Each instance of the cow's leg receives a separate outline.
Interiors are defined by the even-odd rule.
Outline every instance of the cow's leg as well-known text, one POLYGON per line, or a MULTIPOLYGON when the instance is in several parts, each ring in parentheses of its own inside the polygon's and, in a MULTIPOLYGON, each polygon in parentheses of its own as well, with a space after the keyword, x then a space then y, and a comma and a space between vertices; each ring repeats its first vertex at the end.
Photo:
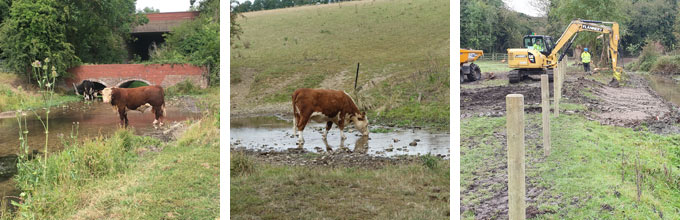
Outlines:
POLYGON ((128 126, 128 122, 127 115, 125 109, 126 108, 119 108, 118 110, 120 119, 121 121, 121 126, 127 127, 128 126))
POLYGON ((326 124, 326 129, 324 130, 323 137, 324 141, 327 137, 327 135, 329 131, 332 127, 333 123, 333 121, 328 121, 326 124))
POLYGON ((309 111, 301 114, 301 118, 298 121, 297 127, 299 139, 298 141, 300 144, 304 144, 303 131, 311 116, 312 113, 313 112, 309 111))
POLYGON ((344 123, 345 121, 344 114, 340 113, 337 114, 340 114, 339 119, 337 123, 340 130, 341 138, 341 140, 345 140, 347 138, 344 134, 344 123))
POLYGON ((293 116, 294 114, 293 123, 293 127, 294 133, 292 134, 296 135, 297 133, 297 120, 298 122, 300 117, 299 112, 297 112, 297 107, 295 105, 295 100, 293 100, 293 116))

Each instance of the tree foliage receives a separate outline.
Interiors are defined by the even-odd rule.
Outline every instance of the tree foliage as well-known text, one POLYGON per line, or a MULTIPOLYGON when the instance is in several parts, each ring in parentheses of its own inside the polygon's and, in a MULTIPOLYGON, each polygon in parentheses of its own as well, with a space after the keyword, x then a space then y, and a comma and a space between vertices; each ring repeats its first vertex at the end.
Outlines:
POLYGON ((68 38, 66 33, 68 29, 67 25, 68 15, 62 7, 61 11, 57 2, 48 0, 39 0, 35 1, 27 0, 18 0, 13 2, 8 19, 5 20, 0 28, 0 48, 2 48, 2 56, 6 58, 7 66, 19 72, 29 72, 30 64, 36 60, 43 60, 46 58, 50 58, 58 70, 62 71, 74 65, 80 61, 75 54, 75 49, 72 43, 68 42, 68 38))
MULTIPOLYGON (((632 1, 624 0, 533 0, 532 4, 537 7, 543 12, 545 17, 536 18, 506 9, 504 3, 499 0, 466 0, 461 2, 461 47, 468 48, 482 49, 488 52, 501 52, 508 48, 517 47, 521 44, 521 36, 532 33, 544 35, 549 35, 556 39, 560 37, 570 22, 575 19, 582 19, 619 22, 621 38, 619 52, 625 55, 638 55, 644 46, 651 42, 659 42, 666 51, 676 50, 680 36, 680 18, 677 0, 636 0, 632 1)), ((598 33, 581 32, 574 42, 575 45, 586 46, 594 50, 594 54, 599 54, 604 48, 598 33)))
MULTIPOLYGON (((9 67, 19 73, 26 73, 31 63, 36 60, 43 60, 49 57, 60 73, 64 73, 69 68, 82 62, 93 63, 112 63, 123 62, 127 56, 125 48, 125 42, 131 29, 136 25, 147 21, 145 16, 135 16, 135 0, 120 0, 100 1, 78 0, 14 0, 9 9, 9 15, 2 22, 0 29, 0 49, 9 67)), ((1 2, 0 7, 4 7, 1 2)))
POLYGON ((531 32, 534 26, 540 26, 540 20, 507 9, 502 1, 498 0, 470 0, 461 2, 461 31, 460 35, 462 48, 482 49, 488 52, 504 52, 507 48, 520 46, 522 37, 531 32))
POLYGON ((219 0, 203 0, 197 8, 200 12, 199 17, 193 21, 189 21, 181 25, 176 27, 168 34, 166 34, 166 41, 164 45, 157 54, 152 54, 151 61, 158 63, 184 63, 188 62, 197 65, 208 67, 210 71, 209 80, 211 85, 219 85, 219 65, 220 61, 219 52, 220 45, 219 38, 219 0))

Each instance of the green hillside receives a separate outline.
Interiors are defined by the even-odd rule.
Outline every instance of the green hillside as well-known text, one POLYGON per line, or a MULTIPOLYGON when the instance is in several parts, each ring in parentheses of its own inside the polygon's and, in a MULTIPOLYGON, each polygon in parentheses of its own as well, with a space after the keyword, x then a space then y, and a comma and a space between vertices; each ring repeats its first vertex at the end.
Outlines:
POLYGON ((245 13, 237 20, 244 32, 231 48, 231 99, 232 111, 236 114, 248 112, 290 113, 290 96, 295 89, 305 87, 339 89, 352 93, 357 62, 361 63, 358 85, 360 89, 357 99, 362 109, 367 109, 373 120, 390 121, 399 125, 415 125, 428 124, 448 128, 449 114, 449 47, 450 43, 449 26, 449 0, 437 0, 409 1, 404 0, 388 1, 377 1, 348 2, 245 13))

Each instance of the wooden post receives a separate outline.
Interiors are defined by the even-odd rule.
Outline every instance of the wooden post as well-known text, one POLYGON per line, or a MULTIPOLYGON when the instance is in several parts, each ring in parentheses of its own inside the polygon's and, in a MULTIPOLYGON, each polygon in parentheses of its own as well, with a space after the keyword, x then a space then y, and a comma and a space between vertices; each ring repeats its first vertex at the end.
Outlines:
POLYGON ((355 81, 354 88, 355 92, 356 90, 358 79, 358 75, 359 71, 360 63, 357 63, 357 67, 355 81))
POLYGON ((525 168, 524 157, 525 153, 524 138, 524 105, 523 95, 519 94, 510 94, 506 96, 506 126, 507 140, 508 162, 508 186, 509 220, 525 220, 525 168))
POLYGON ((554 101, 554 116, 557 117, 559 116, 559 102, 561 95, 560 81, 561 75, 560 73, 561 69, 559 64, 558 63, 557 68, 554 69, 553 74, 553 85, 554 91, 553 95, 554 101))
POLYGON ((542 108, 542 115, 543 135, 543 139, 544 155, 549 157, 550 153, 550 145, 551 147, 550 138, 550 103, 549 80, 548 75, 544 74, 541 77, 541 86, 542 108))

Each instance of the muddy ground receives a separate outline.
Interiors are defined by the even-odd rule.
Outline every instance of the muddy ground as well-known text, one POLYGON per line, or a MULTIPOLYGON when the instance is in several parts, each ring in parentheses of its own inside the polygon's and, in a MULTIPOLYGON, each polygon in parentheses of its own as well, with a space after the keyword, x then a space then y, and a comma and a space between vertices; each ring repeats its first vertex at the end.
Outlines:
MULTIPOLYGON (((628 74, 629 78, 625 86, 615 88, 585 77, 581 74, 569 75, 564 84, 562 103, 570 103, 581 104, 586 107, 586 111, 560 109, 563 113, 572 114, 576 113, 583 114, 588 118, 609 125, 632 127, 644 125, 659 133, 667 133, 680 130, 672 124, 680 122, 680 113, 677 106, 665 100, 654 91, 643 76, 636 74, 628 74)), ((495 117, 503 116, 505 112, 505 97, 509 94, 524 94, 525 113, 533 113, 540 112, 540 83, 536 81, 523 81, 522 83, 503 86, 497 86, 469 89, 461 89, 461 118, 486 116, 495 117)), ((553 92, 553 83, 550 83, 551 97, 553 92)))
MULTIPOLYGON (((560 110, 567 114, 582 114, 588 119, 598 121, 603 124, 630 127, 636 129, 645 127, 656 133, 679 133, 680 129, 675 124, 680 122, 680 112, 677 106, 658 95, 643 76, 636 74, 628 74, 629 79, 625 85, 617 88, 611 87, 600 82, 586 78, 582 73, 576 73, 567 77, 564 86, 562 103, 574 103, 584 105, 586 110, 560 110)), ((472 185, 461 189, 461 216, 467 211, 473 213, 476 219, 502 219, 507 218, 507 169, 506 146, 496 150, 492 160, 481 161, 480 169, 473 171, 472 185), (492 196, 487 198, 471 198, 472 195, 480 195, 487 194, 490 189, 492 196), (466 206, 463 199, 471 199, 466 206)), ((505 86, 498 86, 468 89, 461 88, 461 118, 486 116, 491 117, 498 117, 505 115, 505 95, 513 93, 523 94, 525 101, 525 113, 540 113, 540 82, 534 81, 523 81, 522 83, 505 86)), ((537 186, 537 181, 533 178, 527 178, 526 190, 527 194, 527 219, 546 213, 539 212, 537 201, 562 201, 566 203, 580 204, 579 198, 558 198, 551 198, 556 193, 546 193, 547 189, 537 186)), ((528 123, 525 132, 528 140, 535 140, 526 142, 527 154, 541 154, 540 136, 541 128, 539 124, 528 123)), ((461 147, 474 148, 479 141, 477 137, 461 137, 461 147)), ((532 170, 532 164, 537 164, 542 156, 527 156, 530 161, 526 163, 526 170, 532 170)), ((505 133, 498 132, 493 135, 501 143, 505 142, 505 133)), ((465 156, 462 151, 461 157, 465 156)))
POLYGON ((253 156, 256 160, 270 164, 300 166, 325 167, 357 167, 371 169, 380 168, 389 165, 405 164, 420 160, 418 156, 412 156, 383 157, 370 155, 360 152, 354 152, 347 148, 343 148, 330 151, 324 151, 310 152, 300 148, 291 148, 285 151, 255 151, 241 147, 231 146, 231 152, 241 152, 253 156))

